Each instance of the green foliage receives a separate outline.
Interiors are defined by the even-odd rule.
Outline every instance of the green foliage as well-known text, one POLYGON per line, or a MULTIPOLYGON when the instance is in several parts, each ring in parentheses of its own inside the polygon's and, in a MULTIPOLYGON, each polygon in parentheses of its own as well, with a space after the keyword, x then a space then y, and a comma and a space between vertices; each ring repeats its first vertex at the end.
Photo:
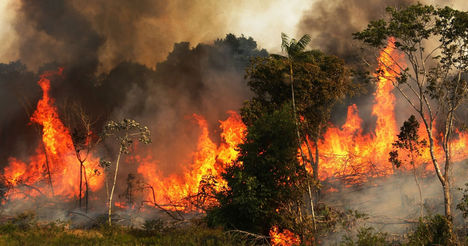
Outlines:
POLYGON ((382 246, 391 245, 387 240, 388 235, 385 233, 379 232, 375 232, 375 229, 371 227, 364 227, 359 229, 355 239, 349 235, 345 236, 344 235, 344 239, 341 244, 341 245, 346 246, 382 246))
MULTIPOLYGON (((282 44, 281 45, 282 50, 286 52, 287 56, 287 60, 288 59, 292 61, 298 61, 303 59, 307 56, 307 52, 305 50, 307 46, 310 42, 311 41, 311 37, 307 34, 302 36, 299 40, 293 39, 295 38, 289 39, 289 38, 285 33, 281 33, 282 44)), ((279 57, 281 56, 275 55, 272 56, 275 57, 279 57)))
POLYGON ((427 216, 423 218, 420 218, 419 222, 412 233, 409 236, 409 245, 450 245, 450 239, 449 222, 445 216, 439 215, 435 215, 433 216, 427 216))
POLYGON ((280 110, 265 114, 259 118, 250 126, 244 143, 240 145, 240 156, 236 163, 226 169, 222 176, 226 180, 228 187, 215 195, 220 205, 208 211, 207 219, 210 225, 221 225, 227 228, 233 228, 266 235, 273 224, 280 226, 289 224, 293 218, 282 216, 284 211, 290 203, 300 201, 302 192, 299 188, 306 176, 302 168, 297 161, 297 142, 295 132, 295 127, 289 107, 284 107, 280 110))
POLYGON ((119 122, 111 121, 107 122, 104 127, 103 132, 104 137, 114 137, 119 143, 121 148, 121 152, 128 154, 129 152, 129 148, 133 142, 135 137, 141 142, 146 144, 151 143, 150 134, 148 127, 142 125, 134 120, 130 119, 124 119, 119 122))
MULTIPOLYGON (((317 50, 312 50, 304 54, 302 59, 292 61, 292 66, 294 70, 294 79, 295 101, 297 109, 297 117, 302 116, 301 125, 310 136, 317 137, 318 130, 322 131, 326 127, 330 117, 331 110, 335 104, 348 95, 352 95, 358 89, 357 85, 352 83, 350 79, 350 72, 342 60, 334 56, 327 55, 317 50)), ((247 72, 248 85, 255 94, 254 98, 247 102, 241 111, 245 123, 250 124, 265 111, 271 112, 280 108, 291 100, 291 91, 289 79, 289 63, 287 59, 283 59, 279 56, 265 58, 258 58, 253 61, 247 72)))
POLYGON ((35 213, 31 211, 27 211, 19 214, 14 217, 10 222, 13 225, 17 228, 21 230, 27 230, 36 225, 37 223, 36 215, 35 213))
POLYGON ((403 162, 399 157, 399 150, 404 150, 408 152, 407 158, 410 162, 410 163, 414 168, 415 162, 414 164, 414 159, 422 155, 421 150, 428 145, 425 139, 421 139, 418 133, 419 129, 419 123, 416 119, 414 115, 411 115, 409 119, 405 121, 400 129, 400 133, 397 135, 398 139, 393 143, 393 147, 397 149, 392 151, 391 150, 389 160, 395 167, 399 168, 403 162))

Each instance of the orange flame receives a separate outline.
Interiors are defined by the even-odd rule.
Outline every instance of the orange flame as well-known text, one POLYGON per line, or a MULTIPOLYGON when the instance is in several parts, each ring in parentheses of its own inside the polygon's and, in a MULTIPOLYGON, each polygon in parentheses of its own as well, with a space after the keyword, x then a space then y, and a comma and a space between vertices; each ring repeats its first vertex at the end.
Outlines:
MULTIPOLYGON (((62 74, 63 70, 61 67, 58 71, 49 71, 42 74, 38 83, 42 89, 43 93, 42 99, 38 102, 37 107, 30 120, 42 127, 42 144, 36 148, 36 153, 30 157, 28 164, 13 157, 9 158, 9 165, 4 168, 4 176, 10 184, 14 186, 23 185, 32 188, 28 196, 36 196, 40 194, 45 194, 43 190, 52 187, 53 191, 53 195, 57 195, 71 198, 78 194, 79 186, 79 177, 80 165, 75 155, 75 149, 69 131, 64 125, 59 117, 57 108, 54 104, 54 99, 50 97, 50 82, 49 77, 62 74)), ((90 155, 85 164, 89 188, 93 191, 99 189, 102 185, 104 177, 96 175, 95 173, 102 173, 98 159, 90 155)), ((8 198, 17 198, 22 197, 12 194, 8 198)), ((52 196, 52 192, 46 194, 52 196)))
MULTIPOLYGON (((392 149, 398 130, 394 111, 396 100, 393 91, 392 79, 401 71, 396 62, 403 63, 403 57, 397 53, 393 44, 394 40, 390 39, 387 47, 380 53, 377 86, 372 113, 376 120, 375 131, 363 134, 362 127, 363 120, 359 117, 357 105, 349 105, 346 122, 340 127, 330 126, 318 146, 320 151, 319 164, 319 176, 320 180, 340 178, 350 183, 366 182, 369 178, 393 174, 394 170, 388 159, 388 154, 392 149)), ((219 176, 239 156, 237 145, 243 142, 246 128, 238 114, 233 111, 228 111, 229 117, 224 121, 220 121, 221 142, 218 146, 211 138, 206 120, 200 115, 193 115, 201 131, 196 149, 192 155, 192 161, 187 165, 183 165, 183 172, 178 174, 164 175, 159 167, 159 162, 150 155, 129 157, 138 164, 137 172, 142 176, 145 184, 153 191, 144 193, 144 199, 158 205, 175 204, 171 209, 185 209, 189 205, 183 200, 187 197, 196 194, 203 188, 199 183, 207 177, 214 177, 217 181, 215 189, 221 189, 226 183, 219 176)), ((31 122, 39 125, 42 130, 42 144, 37 147, 35 152, 26 162, 13 157, 9 158, 9 164, 3 171, 5 179, 14 187, 25 186, 30 188, 26 196, 49 195, 53 193, 48 190, 50 179, 55 195, 71 198, 78 194, 79 173, 80 167, 75 155, 75 150, 69 131, 60 120, 53 98, 49 96, 50 84, 50 76, 61 75, 63 70, 42 74, 38 83, 44 92, 42 98, 38 103, 37 108, 31 118, 31 122)), ((96 157, 90 155, 85 164, 90 190, 95 191, 102 187, 104 176, 94 174, 103 172, 96 157)), ((451 142, 454 162, 468 158, 468 133, 457 132, 458 138, 451 142)), ((417 165, 430 162, 429 152, 425 150, 417 165)), ((437 144, 435 150, 438 156, 442 156, 442 149, 437 144)), ((12 198, 24 197, 16 193, 7 195, 12 198)), ((426 136, 424 126, 420 128, 420 136, 426 136)), ((117 204, 123 206, 122 202, 117 204)))
POLYGON ((270 235, 270 239, 272 246, 287 246, 300 245, 301 241, 298 235, 297 235, 286 229, 285 229, 281 232, 280 233, 277 226, 273 226, 270 230, 269 235, 270 235))
MULTIPOLYGON (((229 117, 224 121, 220 121, 222 143, 218 146, 210 139, 209 132, 206 120, 202 116, 194 114, 193 116, 196 120, 201 131, 201 134, 198 139, 197 149, 192 155, 193 162, 184 166, 183 175, 174 174, 168 177, 164 177, 158 168, 158 161, 154 161, 151 157, 142 158, 137 156, 136 159, 140 163, 137 172, 142 175, 146 183, 156 191, 153 198, 151 192, 147 193, 146 199, 159 204, 174 203, 180 204, 184 198, 198 193, 200 186, 200 182, 205 177, 211 176, 217 178, 219 189, 223 184, 223 180, 219 179, 221 172, 237 158, 238 154, 237 145, 242 142, 245 132, 245 125, 243 124, 239 115, 233 111, 228 111, 229 117)), ((181 205, 176 209, 185 209, 186 205, 181 205)))
MULTIPOLYGON (((346 121, 341 128, 331 126, 324 135, 323 140, 319 142, 318 146, 321 154, 319 158, 319 176, 321 180, 329 178, 339 177, 350 183, 361 182, 367 181, 369 177, 375 177, 393 174, 393 168, 390 162, 388 161, 389 153, 392 149, 392 144, 396 139, 398 131, 394 110, 395 106, 395 96, 391 93, 394 88, 392 81, 400 72, 400 68, 397 64, 404 64, 403 57, 395 50, 394 39, 390 38, 387 46, 380 54, 378 62, 379 67, 377 76, 378 80, 372 112, 376 119, 376 125, 374 133, 363 134, 361 128, 362 120, 358 115, 358 110, 355 104, 348 107, 348 113, 346 121)), ((466 148, 468 142, 468 134, 458 132, 458 139, 454 140, 451 144, 454 155, 453 160, 458 161, 468 158, 468 152, 466 148)), ((430 155, 428 151, 423 151, 422 156, 418 160, 417 165, 430 162, 430 155)), ((443 156, 442 149, 438 146, 435 147, 437 156, 443 156)), ((420 136, 427 136, 424 125, 420 129, 420 136)), ((430 164, 427 169, 433 168, 430 164)))

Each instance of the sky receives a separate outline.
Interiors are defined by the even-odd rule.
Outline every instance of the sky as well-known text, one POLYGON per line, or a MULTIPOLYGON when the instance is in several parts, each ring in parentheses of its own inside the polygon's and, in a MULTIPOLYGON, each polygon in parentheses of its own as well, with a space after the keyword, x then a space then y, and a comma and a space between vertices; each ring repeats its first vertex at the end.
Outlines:
MULTIPOLYGON (((165 11, 170 12, 168 16, 157 18, 143 18, 139 21, 139 25, 149 26, 154 29, 171 18, 183 20, 169 26, 173 29, 180 29, 179 33, 175 30, 173 34, 168 34, 167 30, 162 29, 161 33, 153 35, 167 36, 170 40, 157 51, 158 55, 147 57, 139 54, 140 62, 150 66, 156 62, 163 60, 172 47, 173 42, 190 41, 194 47, 197 43, 203 42, 208 43, 229 33, 239 35, 252 36, 258 43, 259 47, 275 52, 280 52, 280 35, 282 31, 295 36, 303 12, 310 8, 314 0, 264 0, 250 1, 246 0, 228 1, 212 1, 208 0, 206 6, 192 7, 187 11, 182 10, 174 11, 173 8, 184 8, 183 4, 167 4, 165 11), (204 23, 203 19, 206 19, 208 23, 204 23)), ((15 30, 15 25, 20 22, 19 11, 20 4, 15 0, 0 0, 0 43, 0 62, 7 62, 21 58, 18 50, 19 34, 15 30)), ((84 15, 91 16, 96 12, 96 6, 91 3, 86 7, 79 7, 84 15)), ((147 34, 148 39, 140 39, 142 43, 150 43, 155 38, 147 34)), ((104 46, 101 50, 107 49, 112 52, 112 44, 104 46)), ((145 53, 147 49, 143 49, 134 53, 145 53)), ((140 29, 145 30, 145 26, 140 29)), ((103 57, 105 59, 109 56, 103 57)))
MULTIPOLYGON (((349 48, 346 43, 353 41, 347 30, 361 28, 375 10, 383 11, 386 4, 397 2, 412 2, 412 0, 347 0, 282 0, 174 0, 170 1, 156 0, 140 0, 137 5, 126 0, 76 0, 58 1, 44 0, 31 2, 24 0, 0 0, 0 63, 6 63, 19 59, 31 69, 35 70, 42 64, 53 61, 67 53, 68 46, 88 45, 85 40, 78 40, 76 44, 64 44, 67 40, 60 39, 69 35, 55 36, 42 29, 62 32, 64 28, 69 32, 74 32, 73 20, 77 23, 88 23, 92 30, 80 30, 104 39, 95 41, 98 47, 96 52, 100 62, 100 72, 108 71, 123 61, 133 61, 154 68, 157 63, 163 61, 176 42, 189 41, 193 47, 200 43, 211 43, 218 38, 222 38, 229 33, 254 37, 260 48, 264 48, 273 53, 280 53, 280 35, 283 31, 291 37, 296 37, 305 33, 324 36, 321 42, 311 43, 326 49, 330 46, 349 48), (64 3, 69 8, 61 14, 70 16, 59 16, 56 24, 53 18, 46 18, 40 14, 49 15, 48 11, 58 3, 64 3), (332 43, 341 37, 347 37, 338 44, 332 43), (60 21, 73 23, 60 25, 60 21), (58 25, 55 30, 48 25, 58 25)), ((423 0, 426 3, 443 5, 447 4, 462 10, 468 10, 465 0, 423 0)))

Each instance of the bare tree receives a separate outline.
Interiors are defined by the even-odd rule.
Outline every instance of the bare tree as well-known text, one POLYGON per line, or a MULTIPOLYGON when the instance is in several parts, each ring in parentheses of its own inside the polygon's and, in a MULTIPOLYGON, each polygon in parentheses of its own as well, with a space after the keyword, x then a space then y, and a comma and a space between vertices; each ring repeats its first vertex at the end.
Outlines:
MULTIPOLYGON (((111 226, 112 206, 113 194, 114 194, 121 156, 123 154, 130 154, 130 147, 136 138, 140 142, 147 144, 151 143, 150 136, 150 132, 147 126, 142 126, 134 120, 128 119, 124 119, 119 122, 111 121, 107 122, 104 127, 103 132, 103 137, 112 137, 116 140, 119 145, 119 149, 117 157, 115 164, 115 169, 112 183, 112 187, 110 192, 108 196, 108 222, 111 226)), ((105 161, 100 163, 106 163, 105 161)))
POLYGON ((86 163, 93 149, 102 140, 97 135, 93 133, 92 129, 94 122, 89 115, 79 103, 64 103, 65 113, 64 119, 65 123, 70 130, 73 144, 75 150, 75 154, 80 166, 79 191, 78 198, 79 196, 79 208, 82 209, 82 200, 85 199, 85 212, 89 211, 88 210, 89 190, 88 177, 86 169, 86 163), (84 191, 82 190, 84 185, 84 191))

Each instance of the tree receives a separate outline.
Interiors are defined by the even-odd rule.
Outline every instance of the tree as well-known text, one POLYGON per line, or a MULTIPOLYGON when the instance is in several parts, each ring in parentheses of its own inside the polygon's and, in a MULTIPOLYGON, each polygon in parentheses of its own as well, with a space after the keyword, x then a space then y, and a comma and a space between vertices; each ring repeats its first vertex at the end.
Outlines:
POLYGON ((468 13, 448 8, 436 8, 432 6, 418 4, 399 10, 392 8, 387 8, 388 18, 370 22, 367 28, 360 32, 353 34, 355 38, 373 47, 382 48, 388 40, 400 51, 405 55, 409 67, 395 59, 399 72, 392 68, 399 75, 395 78, 390 78, 398 90, 417 114, 425 127, 429 144, 428 146, 435 172, 442 186, 444 197, 445 214, 450 224, 451 233, 455 239, 452 222, 451 171, 451 158, 450 141, 453 137, 455 116, 456 111, 468 96, 468 86, 466 74, 468 65, 468 13), (442 147, 444 156, 438 156, 435 152, 435 141, 438 134, 434 134, 436 120, 441 121, 443 125, 440 130, 442 147), (443 158, 443 164, 439 163, 439 158, 443 158))
POLYGON ((358 88, 357 84, 352 83, 350 70, 345 66, 344 61, 334 56, 327 55, 317 50, 304 51, 306 46, 311 39, 306 35, 297 41, 293 38, 290 42, 284 33, 282 39, 282 47, 287 52, 287 56, 273 55, 269 58, 259 58, 253 61, 247 72, 248 83, 251 89, 255 94, 254 98, 245 105, 248 110, 243 110, 244 118, 248 121, 264 108, 277 109, 290 100, 293 106, 293 112, 297 126, 298 139, 308 147, 308 160, 312 166, 314 178, 318 180, 318 141, 327 127, 331 112, 334 105, 346 96, 354 94, 358 88), (308 139, 314 143, 315 151, 314 155, 308 139), (290 88, 287 88, 285 74, 287 74, 290 88))
POLYGON ((79 208, 82 209, 82 199, 85 198, 85 212, 88 212, 88 205, 89 191, 88 176, 86 170, 86 162, 92 150, 101 140, 98 136, 93 133, 92 128, 94 123, 91 119, 89 115, 80 104, 72 102, 73 103, 64 103, 65 118, 64 122, 71 131, 71 136, 75 151, 75 154, 80 166, 79 191, 79 208), (84 192, 83 189, 83 184, 84 186, 84 192))
MULTIPOLYGON (((318 142, 327 127, 333 106, 347 95, 353 95, 359 87, 350 80, 351 73, 342 60, 334 56, 327 55, 317 50, 304 51, 306 40, 286 42, 287 36, 283 35, 283 47, 288 51, 288 57, 273 55, 268 58, 256 58, 247 71, 248 83, 255 96, 245 104, 241 112, 244 122, 248 124, 265 110, 270 111, 280 108, 284 103, 290 103, 294 98, 293 111, 296 127, 296 134, 299 142, 304 143, 307 148, 306 153, 299 144, 304 167, 308 164, 312 166, 314 180, 318 182, 319 162, 319 153, 318 142), (290 80, 288 85, 285 80, 290 80)), ((313 212, 312 194, 308 191, 312 216, 313 212)))
POLYGON ((244 143, 239 145, 240 155, 238 159, 232 166, 228 167, 222 175, 227 183, 227 188, 215 194, 219 204, 208 211, 208 219, 211 224, 220 224, 228 228, 234 228, 267 235, 273 225, 285 226, 291 223, 292 218, 284 215, 290 204, 301 200, 302 191, 298 188, 304 181, 306 174, 297 159, 297 141, 295 133, 295 125, 289 107, 284 107, 279 110, 264 114, 248 127, 248 132, 244 143))
POLYGON ((397 168, 401 167, 404 161, 408 161, 413 171, 413 175, 419 192, 420 213, 420 217, 423 217, 423 213, 424 205, 423 201, 421 185, 418 177, 416 163, 418 157, 422 156, 422 150, 427 144, 424 139, 421 140, 418 133, 419 129, 419 123, 416 119, 414 115, 411 115, 409 119, 403 123, 403 125, 400 129, 400 133, 397 135, 398 139, 392 144, 396 149, 390 152, 390 156, 389 161, 397 168), (401 159, 399 153, 401 151, 408 153, 403 159, 401 159))
MULTIPOLYGON (((278 55, 272 55, 272 57, 279 58, 281 59, 285 57, 289 66, 289 81, 291 88, 291 99, 293 110, 293 114, 296 126, 299 124, 297 122, 295 98, 294 83, 294 77, 293 62, 297 62, 300 61, 305 60, 308 54, 305 50, 311 39, 309 35, 306 34, 296 41, 293 37, 290 41, 288 36, 284 33, 281 34, 282 43, 281 46, 283 53, 285 50, 287 55, 286 57, 278 55)), ((297 130, 298 140, 301 141, 299 129, 297 130)))
POLYGON ((111 191, 109 195, 108 206, 108 220, 109 226, 111 225, 112 205, 113 196, 116 184, 120 160, 122 154, 130 154, 130 148, 135 138, 140 142, 147 144, 151 143, 150 136, 150 132, 147 126, 141 126, 140 123, 130 119, 124 119, 119 122, 109 121, 104 125, 103 134, 104 137, 114 137, 119 145, 119 149, 116 161, 114 174, 112 186, 111 191))

